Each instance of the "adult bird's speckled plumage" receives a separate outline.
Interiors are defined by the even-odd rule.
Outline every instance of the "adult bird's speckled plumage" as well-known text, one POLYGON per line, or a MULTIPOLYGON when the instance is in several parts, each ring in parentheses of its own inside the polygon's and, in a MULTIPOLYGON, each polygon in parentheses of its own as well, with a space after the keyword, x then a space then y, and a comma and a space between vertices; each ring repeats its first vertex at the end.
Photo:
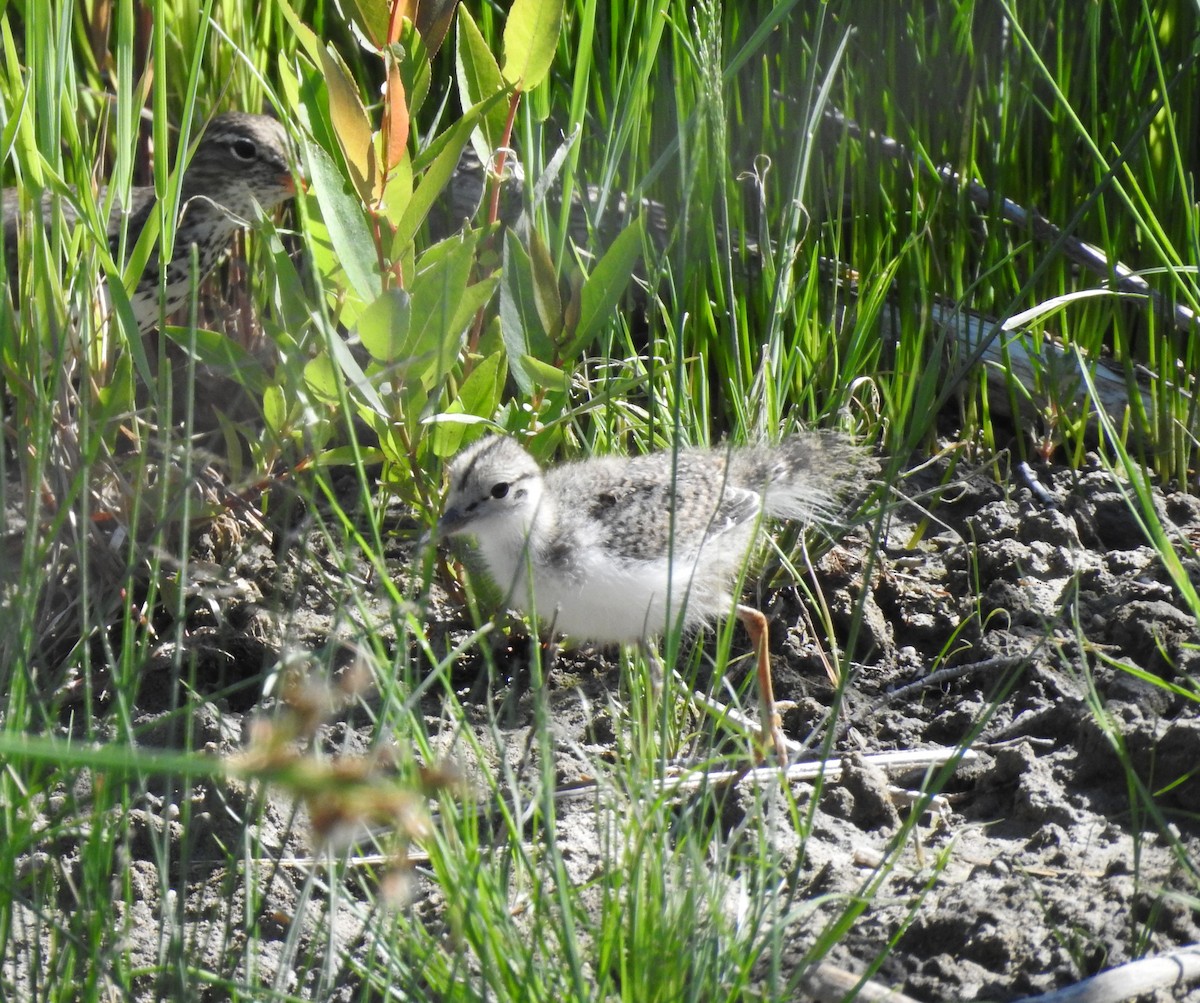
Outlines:
MULTIPOLYGON (((196 281, 210 272, 235 232, 253 219, 255 203, 267 212, 293 196, 295 188, 288 157, 290 145, 282 124, 268 116, 235 112, 217 115, 208 126, 183 174, 180 210, 171 260, 167 263, 164 295, 158 255, 152 252, 130 302, 140 331, 145 332, 157 326, 161 318, 183 305, 193 284, 192 247, 196 247, 196 281)), ((16 275, 19 226, 31 231, 31 226, 20 217, 16 192, 9 190, 0 192, 0 219, 3 225, 6 272, 14 283, 16 275)), ((156 208, 154 187, 136 187, 131 190, 127 228, 127 246, 132 249, 156 208)), ((114 207, 108 222, 109 246, 115 255, 125 215, 123 207, 114 207)), ((74 222, 77 213, 66 203, 62 209, 67 222, 74 222)))

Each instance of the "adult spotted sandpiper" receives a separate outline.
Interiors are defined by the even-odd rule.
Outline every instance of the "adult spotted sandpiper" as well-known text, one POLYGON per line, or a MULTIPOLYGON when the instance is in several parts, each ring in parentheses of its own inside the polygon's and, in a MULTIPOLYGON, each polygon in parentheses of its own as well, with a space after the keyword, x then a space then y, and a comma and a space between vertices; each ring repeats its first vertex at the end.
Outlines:
MULTIPOLYGON (((166 268, 165 295, 161 294, 160 262, 157 252, 151 254, 130 301, 138 327, 143 334, 157 326, 161 320, 184 304, 193 285, 192 247, 198 261, 195 280, 203 278, 212 268, 235 232, 252 219, 256 202, 266 212, 293 196, 295 187, 288 160, 289 141, 281 123, 267 115, 225 113, 212 119, 184 172, 180 202, 180 214, 172 254, 166 268)), ((0 191, 0 218, 3 224, 6 269, 12 283, 16 278, 19 216, 15 191, 0 191)), ((154 187, 132 188, 128 213, 127 246, 133 248, 156 207, 154 187)), ((125 210, 115 205, 108 221, 109 248, 116 254, 125 210)), ((68 204, 62 209, 68 223, 78 216, 68 204)))

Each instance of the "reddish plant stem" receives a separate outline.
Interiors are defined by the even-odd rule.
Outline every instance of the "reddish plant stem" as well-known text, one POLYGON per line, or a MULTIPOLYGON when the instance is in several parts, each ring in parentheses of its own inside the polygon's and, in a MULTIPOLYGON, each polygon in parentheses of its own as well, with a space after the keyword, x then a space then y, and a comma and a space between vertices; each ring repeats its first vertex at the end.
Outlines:
MULTIPOLYGON (((499 204, 503 175, 516 114, 519 107, 521 92, 515 90, 510 99, 509 110, 500 148, 495 152, 494 172, 490 164, 485 175, 490 188, 488 223, 495 223, 499 217, 499 204)), ((475 353, 481 336, 485 318, 484 309, 480 308, 473 322, 467 345, 468 356, 475 353)), ((469 357, 464 366, 464 377, 469 374, 471 367, 469 357)))

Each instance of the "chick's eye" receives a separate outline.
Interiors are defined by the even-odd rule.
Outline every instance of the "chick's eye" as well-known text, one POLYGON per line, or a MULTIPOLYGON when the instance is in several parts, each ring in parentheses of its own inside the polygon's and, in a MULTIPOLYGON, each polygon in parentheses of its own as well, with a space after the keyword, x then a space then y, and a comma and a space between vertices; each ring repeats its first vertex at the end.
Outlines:
POLYGON ((255 159, 257 155, 257 147, 250 139, 239 139, 232 144, 232 149, 236 157, 244 161, 251 161, 255 159))
POLYGON ((496 499, 501 499, 507 496, 510 486, 507 482, 501 482, 494 485, 491 490, 491 496, 496 499))

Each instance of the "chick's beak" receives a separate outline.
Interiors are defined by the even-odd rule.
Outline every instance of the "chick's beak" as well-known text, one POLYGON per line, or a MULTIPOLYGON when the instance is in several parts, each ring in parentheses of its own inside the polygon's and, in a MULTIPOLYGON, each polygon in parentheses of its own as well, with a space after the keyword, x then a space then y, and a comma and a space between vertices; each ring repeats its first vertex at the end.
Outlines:
POLYGON ((449 506, 444 511, 438 521, 435 532, 438 537, 449 537, 463 531, 467 523, 467 519, 463 510, 455 506, 449 506))

